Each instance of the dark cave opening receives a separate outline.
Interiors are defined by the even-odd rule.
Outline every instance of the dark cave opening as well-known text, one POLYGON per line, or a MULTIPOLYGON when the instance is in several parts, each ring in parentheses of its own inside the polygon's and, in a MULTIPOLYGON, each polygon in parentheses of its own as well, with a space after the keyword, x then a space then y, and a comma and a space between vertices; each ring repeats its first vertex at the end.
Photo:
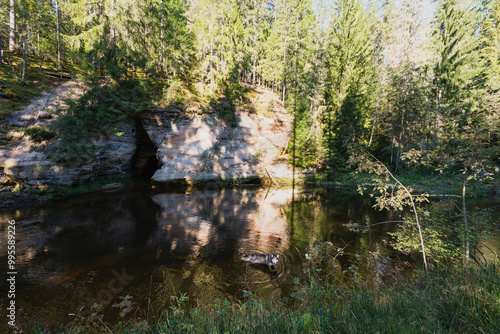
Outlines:
POLYGON ((148 134, 144 128, 141 121, 137 119, 136 124, 136 137, 137 143, 136 152, 133 161, 132 167, 132 171, 133 175, 147 178, 151 178, 160 166, 159 160, 156 158, 157 149, 156 145, 152 142, 148 134))

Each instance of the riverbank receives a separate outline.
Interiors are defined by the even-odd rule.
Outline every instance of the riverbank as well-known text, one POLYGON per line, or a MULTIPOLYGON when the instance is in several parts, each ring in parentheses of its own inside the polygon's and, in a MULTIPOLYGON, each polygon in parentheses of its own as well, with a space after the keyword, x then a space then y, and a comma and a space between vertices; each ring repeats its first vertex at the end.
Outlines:
MULTIPOLYGON (((461 173, 440 173, 430 170, 421 170, 419 171, 403 171, 395 176, 402 184, 413 189, 414 193, 428 193, 430 197, 446 197, 450 196, 454 197, 458 196, 462 196, 463 176, 461 173)), ((366 174, 360 174, 356 176, 352 173, 337 174, 332 178, 319 174, 308 179, 307 182, 325 187, 335 187, 339 186, 356 188, 361 185, 368 187, 374 185, 371 181, 372 175, 366 174)), ((480 182, 472 180, 468 182, 467 197, 475 197, 479 198, 492 197, 497 197, 500 193, 500 178, 497 174, 492 180, 485 182, 480 182)), ((388 183, 394 184, 392 180, 388 183)))
POLYGON ((102 191, 114 191, 134 183, 145 182, 144 178, 113 178, 111 179, 103 179, 86 183, 76 186, 64 186, 46 187, 42 189, 34 188, 24 188, 20 187, 4 188, 9 190, 0 192, 0 209, 12 209, 20 207, 25 207, 43 205, 80 196, 83 196, 102 191))
MULTIPOLYGON (((157 320, 147 316, 154 310, 143 310, 133 315, 127 314, 134 298, 124 299, 122 305, 118 305, 122 313, 122 321, 116 325, 106 324, 98 319, 98 315, 89 318, 77 317, 72 327, 72 332, 82 331, 87 332, 154 333, 367 333, 495 333, 500 331, 500 266, 498 262, 465 268, 439 269, 427 276, 421 271, 411 278, 398 281, 388 281, 369 287, 361 280, 353 280, 353 288, 347 289, 339 281, 343 275, 336 272, 336 278, 328 280, 318 274, 320 270, 310 273, 306 280, 295 279, 296 291, 289 297, 287 303, 273 300, 261 300, 250 291, 244 291, 245 301, 214 300, 211 305, 200 305, 190 310, 187 306, 188 296, 181 293, 164 302, 169 305, 157 320)), ((34 333, 43 333, 43 329, 34 324, 34 333)))
MULTIPOLYGON (((184 181, 179 181, 167 183, 153 184, 146 177, 127 178, 106 178, 86 183, 76 186, 64 186, 46 187, 42 189, 32 188, 10 187, 0 193, 0 208, 12 208, 39 205, 106 190, 113 190, 137 182, 147 184, 153 188, 166 188, 177 187, 198 189, 204 187, 231 187, 245 185, 278 186, 282 187, 293 186, 294 179, 254 178, 184 181)), ((456 175, 450 175, 415 173, 407 173, 396 176, 402 183, 412 188, 417 193, 427 193, 434 198, 453 196, 461 196, 461 185, 456 175)), ((356 192, 359 185, 369 185, 368 175, 364 175, 358 178, 349 173, 339 175, 333 179, 328 179, 319 173, 315 175, 300 175, 295 181, 296 186, 300 187, 343 188, 351 189, 356 192)), ((497 197, 500 193, 500 186, 497 179, 495 182, 485 183, 476 182, 469 185, 468 196, 475 198, 497 197)))

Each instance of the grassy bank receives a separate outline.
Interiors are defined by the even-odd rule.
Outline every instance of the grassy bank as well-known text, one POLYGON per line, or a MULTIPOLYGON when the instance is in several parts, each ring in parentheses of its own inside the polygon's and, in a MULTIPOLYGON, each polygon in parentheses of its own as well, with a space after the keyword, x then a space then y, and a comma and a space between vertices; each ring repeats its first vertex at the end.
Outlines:
MULTIPOLYGON (((429 195, 438 197, 447 195, 462 196, 462 181, 463 175, 457 171, 455 174, 450 172, 441 174, 434 171, 421 169, 423 170, 405 171, 401 172, 395 175, 402 184, 413 189, 416 193, 429 193, 429 195)), ((339 186, 348 187, 356 187, 359 185, 368 185, 373 184, 372 179, 373 175, 363 173, 355 176, 350 171, 345 173, 328 176, 320 173, 305 179, 303 179, 303 183, 310 183, 325 187, 335 187, 339 186)), ((498 196, 500 192, 500 178, 497 174, 493 180, 486 182, 481 182, 473 181, 468 182, 467 197, 487 197, 498 196)), ((394 184, 393 180, 388 182, 394 184)))
MULTIPOLYGON (((188 309, 185 295, 172 297, 171 307, 163 312, 160 319, 152 321, 128 320, 126 314, 123 321, 114 326, 89 318, 74 326, 73 332, 156 333, 496 333, 500 332, 500 266, 498 263, 469 268, 440 269, 429 276, 420 273, 410 280, 381 283, 368 288, 362 283, 356 284, 348 289, 336 279, 326 280, 313 273, 305 280, 296 279, 296 291, 285 301, 258 301, 246 290, 246 301, 234 302, 216 300, 211 304, 188 309)), ((39 328, 34 332, 41 332, 39 328)))

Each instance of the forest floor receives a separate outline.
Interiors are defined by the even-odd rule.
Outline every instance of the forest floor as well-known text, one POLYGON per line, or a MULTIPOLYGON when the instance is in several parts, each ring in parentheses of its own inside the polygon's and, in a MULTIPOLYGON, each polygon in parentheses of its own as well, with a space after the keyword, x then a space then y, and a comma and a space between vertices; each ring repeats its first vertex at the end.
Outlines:
POLYGON ((28 62, 23 80, 22 75, 22 59, 19 53, 4 51, 3 62, 0 66, 0 147, 11 144, 16 135, 11 132, 17 132, 20 128, 24 128, 23 124, 16 123, 11 120, 13 113, 22 111, 25 115, 21 118, 30 118, 27 113, 31 112, 36 116, 36 111, 46 108, 50 108, 52 103, 59 104, 63 99, 67 98, 67 91, 72 89, 66 86, 70 81, 67 79, 55 77, 43 73, 45 70, 54 68, 55 64, 50 61, 43 61, 40 68, 39 60, 32 57, 28 58, 28 62), (56 95, 54 90, 58 91, 56 95))
POLYGON ((254 108, 257 113, 263 113, 265 114, 273 111, 286 112, 286 110, 283 105, 280 99, 276 94, 271 91, 267 90, 266 88, 255 85, 244 83, 240 83, 249 90, 245 96, 247 98, 251 101, 249 106, 254 108))

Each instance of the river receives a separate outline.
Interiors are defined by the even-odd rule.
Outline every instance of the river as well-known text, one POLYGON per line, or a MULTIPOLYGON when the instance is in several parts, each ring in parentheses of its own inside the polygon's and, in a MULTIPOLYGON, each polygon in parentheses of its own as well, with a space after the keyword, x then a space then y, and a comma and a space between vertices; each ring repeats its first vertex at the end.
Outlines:
MULTIPOLYGON (((171 304, 171 296, 187 295, 191 306, 208 304, 217 299, 242 300, 250 294, 257 299, 286 298, 293 292, 294 278, 302 275, 303 264, 312 246, 327 242, 336 249, 343 248, 344 255, 338 257, 338 264, 343 271, 355 264, 358 278, 374 284, 381 284, 386 277, 402 274, 421 264, 418 257, 403 256, 388 246, 389 234, 397 225, 379 223, 395 219, 396 213, 375 211, 371 198, 361 196, 349 189, 305 189, 254 187, 218 188, 209 186, 199 189, 172 187, 160 190, 136 185, 118 190, 96 193, 40 207, 0 211, 1 235, 0 262, 7 264, 7 232, 9 222, 14 221, 16 234, 15 285, 16 322, 23 328, 45 328, 53 332, 66 332, 82 319, 93 314, 110 326, 123 319, 145 319, 153 324, 171 304), (279 261, 274 268, 243 262, 241 257, 255 252, 280 254, 279 261), (349 223, 373 226, 365 233, 351 231, 345 226, 349 223)), ((500 251, 500 239, 496 237, 488 241, 484 252, 500 251)), ((6 292, 0 296, 3 319, 9 302, 6 292)), ((498 201, 481 200, 481 206, 494 207, 498 201)), ((2 291, 9 290, 9 285, 3 280, 2 291)), ((0 325, 0 330, 8 327, 5 319, 0 325)))

